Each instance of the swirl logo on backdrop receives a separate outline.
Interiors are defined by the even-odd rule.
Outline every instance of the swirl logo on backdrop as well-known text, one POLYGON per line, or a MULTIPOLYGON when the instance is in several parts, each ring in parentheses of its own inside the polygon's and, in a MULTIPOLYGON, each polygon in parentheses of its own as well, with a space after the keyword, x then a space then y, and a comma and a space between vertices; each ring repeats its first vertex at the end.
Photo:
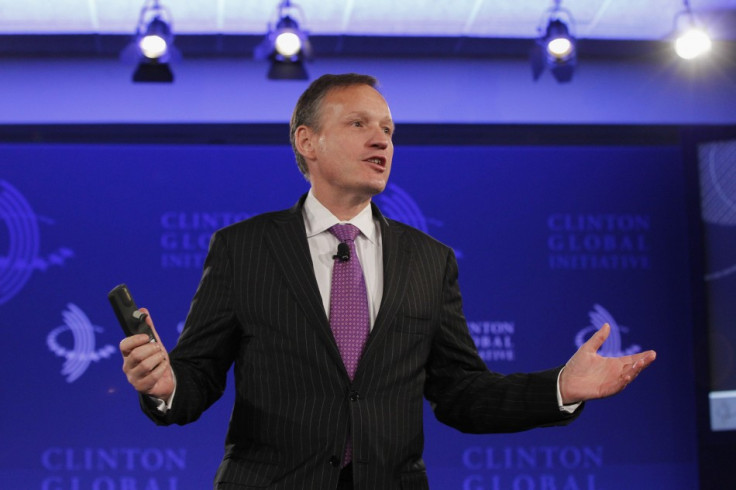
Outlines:
POLYGON ((106 345, 98 350, 95 345, 95 332, 103 332, 102 328, 92 324, 86 314, 76 305, 69 303, 66 310, 62 312, 64 324, 53 329, 47 336, 47 345, 51 352, 64 359, 61 374, 66 377, 67 383, 72 383, 84 374, 92 362, 98 362, 111 356, 117 349, 111 345, 106 345))
POLYGON ((561 270, 646 270, 651 268, 650 246, 651 216, 644 214, 585 214, 555 213, 547 216, 547 228, 549 233, 547 239, 548 263, 550 269, 561 270))
POLYGON ((0 305, 10 301, 27 283, 34 271, 38 270, 45 271, 51 267, 63 265, 67 259, 75 256, 71 250, 63 247, 45 257, 39 256, 40 244, 40 235, 39 222, 53 224, 52 220, 36 215, 28 202, 21 193, 6 181, 0 179, 0 218, 8 232, 6 239, 0 235, 0 305), (3 248, 7 254, 2 256, 3 248))
POLYGON ((581 346, 597 331, 607 322, 610 326, 610 333, 608 338, 604 343, 599 351, 600 355, 606 357, 617 357, 635 354, 641 351, 641 347, 637 344, 633 344, 626 348, 622 348, 623 344, 622 334, 629 332, 629 328, 618 324, 610 312, 600 305, 596 304, 589 313, 590 325, 584 328, 578 332, 575 338, 575 343, 577 347, 581 346))
MULTIPOLYGON (((377 203, 385 215, 390 218, 401 222, 427 233, 429 232, 428 220, 423 213, 414 199, 405 191, 395 184, 388 184, 385 190, 375 198, 377 203)), ((434 222, 441 227, 441 222, 434 222)))
MULTIPOLYGON (((398 186, 394 184, 388 184, 385 190, 374 199, 384 215, 389 218, 411 226, 419 230, 429 234, 429 224, 438 227, 444 226, 442 222, 432 218, 428 218, 422 211, 417 203, 408 193, 398 186)), ((452 247, 458 259, 462 257, 462 252, 456 248, 452 247)))

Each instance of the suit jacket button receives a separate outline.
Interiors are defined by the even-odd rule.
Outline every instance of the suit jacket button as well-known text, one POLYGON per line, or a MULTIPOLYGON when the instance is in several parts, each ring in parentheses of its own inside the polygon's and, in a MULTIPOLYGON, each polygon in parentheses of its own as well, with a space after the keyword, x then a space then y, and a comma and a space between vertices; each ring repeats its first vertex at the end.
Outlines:
POLYGON ((340 459, 336 456, 332 456, 329 460, 329 464, 334 467, 338 467, 340 464, 340 459))
POLYGON ((359 400, 360 398, 360 396, 358 392, 356 391, 351 391, 349 395, 349 397, 350 401, 355 402, 359 400))

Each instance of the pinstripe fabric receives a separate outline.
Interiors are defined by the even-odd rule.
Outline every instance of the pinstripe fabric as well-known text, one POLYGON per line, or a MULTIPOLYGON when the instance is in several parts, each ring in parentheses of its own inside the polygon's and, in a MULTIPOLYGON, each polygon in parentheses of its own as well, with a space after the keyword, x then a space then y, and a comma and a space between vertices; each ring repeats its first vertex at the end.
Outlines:
POLYGON ((455 257, 450 249, 417 230, 383 218, 375 207, 373 212, 381 222, 384 254, 384 299, 351 384, 332 335, 315 280, 301 213, 301 202, 289 210, 265 214, 220 230, 213 236, 204 271, 181 336, 170 357, 178 382, 173 408, 163 416, 143 407, 158 424, 184 424, 196 420, 224 391, 227 370, 234 364, 236 399, 228 431, 224 458, 216 476, 216 489, 270 488, 327 490, 336 488, 348 428, 352 434, 355 489, 361 490, 428 489, 423 460, 423 395, 431 402, 439 420, 466 432, 505 432, 565 423, 577 417, 558 411, 555 386, 559 368, 538 373, 503 376, 488 371, 476 351, 463 317, 455 257))

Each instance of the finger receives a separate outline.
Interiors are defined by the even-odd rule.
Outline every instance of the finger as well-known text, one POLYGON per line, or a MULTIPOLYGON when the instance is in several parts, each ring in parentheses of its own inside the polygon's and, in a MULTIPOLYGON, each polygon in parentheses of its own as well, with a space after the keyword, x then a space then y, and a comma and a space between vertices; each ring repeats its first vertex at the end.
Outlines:
POLYGON ((161 358, 165 358, 161 353, 161 349, 154 344, 147 343, 142 346, 135 349, 127 356, 123 358, 123 370, 129 378, 135 379, 143 376, 155 366, 159 362, 161 358))
POLYGON ((656 357, 656 353, 652 350, 644 352, 618 357, 615 359, 619 359, 620 362, 630 365, 642 363, 650 364, 656 357))
POLYGON ((168 366, 161 363, 143 377, 137 379, 131 382, 136 391, 147 394, 149 394, 164 375, 168 366))
POLYGON ((139 308, 139 312, 140 311, 146 314, 145 322, 147 323, 147 324, 151 329, 153 333, 154 337, 159 344, 163 346, 163 345, 154 325, 154 324, 149 311, 147 308, 139 308))
POLYGON ((160 350, 159 350, 142 360, 134 369, 134 370, 139 372, 143 376, 148 374, 155 370, 158 366, 167 362, 167 359, 164 353, 160 350))
POLYGON ((634 356, 635 362, 634 360, 633 368, 639 372, 649 366, 656 358, 656 352, 652 350, 641 353, 634 356))
POLYGON ((656 354, 653 350, 629 357, 634 362, 628 363, 623 367, 622 375, 624 382, 624 387, 630 383, 647 367, 655 360, 656 354))
POLYGON ((158 364, 150 374, 155 378, 157 382, 165 375, 165 373, 171 369, 168 362, 165 361, 158 364))
POLYGON ((147 380, 160 366, 167 367, 168 364, 166 356, 159 350, 137 362, 131 361, 126 372, 129 380, 137 389, 141 382, 148 382, 147 380))
POLYGON ((606 323, 585 343, 593 352, 597 352, 608 337, 610 333, 610 324, 606 323))
POLYGON ((119 347, 123 357, 128 357, 135 349, 148 343, 150 339, 147 334, 137 334, 125 338, 120 342, 119 347))

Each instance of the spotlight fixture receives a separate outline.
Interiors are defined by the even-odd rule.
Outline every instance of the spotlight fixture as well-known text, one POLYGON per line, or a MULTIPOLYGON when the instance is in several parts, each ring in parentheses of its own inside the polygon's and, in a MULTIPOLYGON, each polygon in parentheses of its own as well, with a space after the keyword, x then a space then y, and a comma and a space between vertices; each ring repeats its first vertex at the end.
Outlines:
POLYGON ((675 31, 677 34, 674 44, 675 51, 680 58, 687 60, 695 59, 705 54, 710 51, 712 44, 711 40, 706 31, 696 20, 691 8, 689 0, 684 0, 684 10, 678 13, 675 17, 675 31))
POLYGON ((572 78, 577 61, 577 53, 576 40, 572 31, 574 20, 570 12, 560 6, 562 0, 554 0, 554 6, 546 11, 543 15, 538 28, 539 35, 532 49, 531 58, 533 80, 538 80, 547 67, 555 78, 560 83, 569 82, 572 78))
POLYGON ((122 53, 122 58, 135 60, 138 64, 133 76, 133 82, 173 82, 173 74, 168 63, 179 55, 173 44, 174 35, 172 29, 171 16, 167 8, 161 6, 159 0, 147 0, 141 10, 133 39, 122 53))
POLYGON ((282 0, 277 7, 275 28, 269 23, 267 37, 254 49, 254 58, 258 60, 268 59, 272 63, 267 75, 268 79, 281 80, 305 80, 309 78, 304 65, 304 60, 312 60, 312 49, 306 32, 300 28, 294 14, 298 13, 300 20, 304 18, 301 8, 296 5, 292 4, 290 0, 282 0))

